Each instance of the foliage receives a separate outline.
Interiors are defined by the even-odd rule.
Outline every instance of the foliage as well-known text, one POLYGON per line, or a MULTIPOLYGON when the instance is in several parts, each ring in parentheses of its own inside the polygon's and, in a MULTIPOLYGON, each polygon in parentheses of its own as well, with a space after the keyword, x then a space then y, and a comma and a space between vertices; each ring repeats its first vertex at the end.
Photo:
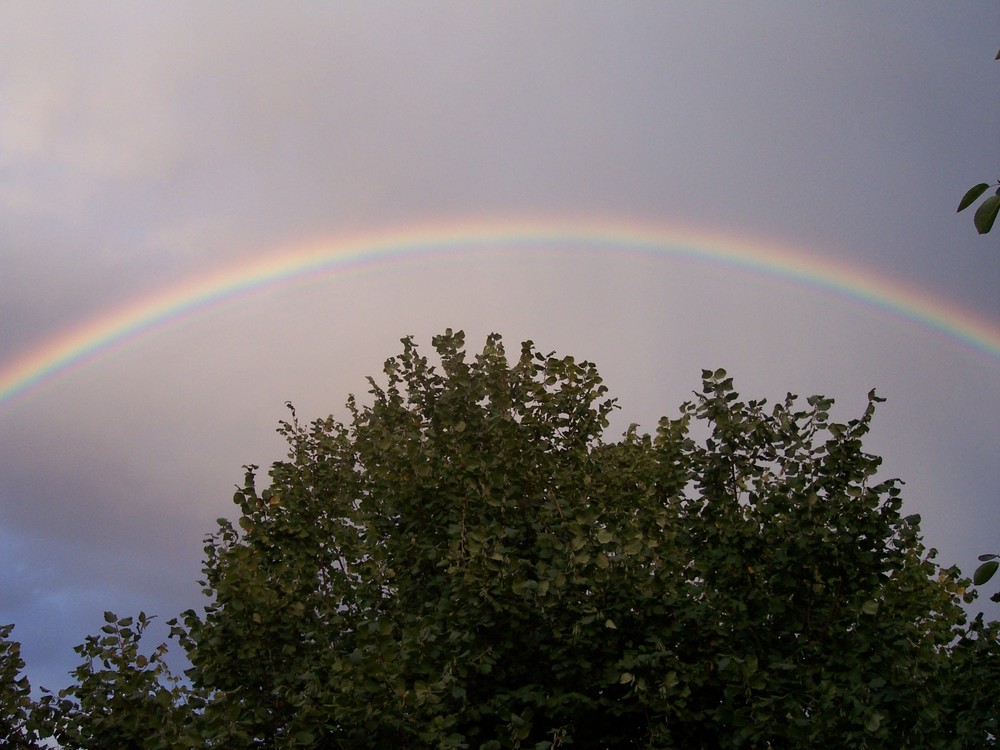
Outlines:
POLYGON ((8 639, 14 625, 2 625, 0 629, 0 747, 16 749, 37 748, 33 741, 33 735, 28 726, 33 704, 30 694, 31 690, 28 678, 20 674, 25 666, 20 654, 20 643, 8 639))
POLYGON ((995 193, 984 200, 974 214, 974 224, 979 234, 986 234, 990 232, 1000 211, 1000 181, 992 185, 985 183, 980 183, 969 189, 960 202, 957 211, 961 212, 973 204, 981 196, 992 187, 996 188, 995 193))
POLYGON ((899 481, 877 479, 880 460, 861 448, 879 400, 872 391, 863 415, 844 424, 830 420, 830 398, 741 401, 725 371, 704 371, 702 390, 648 436, 631 427, 617 443, 603 439, 614 406, 593 363, 541 354, 527 341, 512 365, 498 336, 489 337, 481 354, 467 356, 461 332, 436 337, 434 365, 406 338, 401 355, 386 361, 384 386, 371 381, 371 405, 348 401, 349 425, 327 418, 302 426, 294 413, 280 428, 290 445, 289 458, 271 467, 269 488, 257 490, 257 468, 251 465, 234 499, 240 510, 237 524, 224 520, 205 544, 205 611, 187 611, 170 625, 192 663, 185 682, 169 671, 162 643, 149 654, 140 647, 151 618, 105 615, 105 626, 76 649, 83 658, 70 687, 32 702, 11 625, 0 628, 0 728, 4 747, 35 748, 52 741, 65 748, 521 748, 963 748, 997 747, 1000 695, 1000 626, 979 616, 969 624, 960 605, 975 596, 956 568, 940 568, 920 540, 917 516, 902 517, 899 481))
POLYGON ((73 673, 76 683, 55 695, 46 691, 33 714, 32 722, 41 736, 54 738, 64 749, 113 748, 124 750, 162 750, 196 746, 191 725, 198 713, 197 702, 170 672, 164 661, 166 647, 163 643, 148 655, 140 651, 139 642, 151 619, 141 612, 137 617, 118 618, 114 613, 106 612, 101 634, 87 637, 85 643, 74 649, 85 659, 73 673))
MULTIPOLYGON (((973 583, 978 586, 990 581, 1000 566, 1000 555, 996 554, 984 554, 979 556, 980 564, 975 571, 973 577, 973 583)), ((995 592, 991 597, 992 601, 1000 602, 1000 592, 995 592)))
POLYGON ((960 602, 972 597, 956 568, 940 569, 918 537, 918 517, 901 517, 899 482, 875 479, 880 460, 861 449, 878 400, 873 392, 863 416, 843 424, 830 421, 831 399, 741 401, 724 371, 705 372, 702 391, 649 437, 632 428, 615 444, 601 438, 614 406, 593 364, 538 353, 529 341, 511 366, 498 336, 490 336, 481 355, 467 357, 462 334, 449 332, 433 340, 439 362, 433 365, 405 338, 401 355, 386 362, 386 386, 371 381, 372 405, 349 401, 350 425, 324 418, 303 427, 293 415, 281 428, 290 445, 289 460, 272 466, 270 487, 259 491, 253 465, 234 499, 242 512, 237 525, 224 520, 207 543, 204 587, 213 599, 202 614, 188 610, 174 626, 193 663, 190 678, 207 701, 199 725, 203 744, 237 748, 514 747, 955 747, 996 746, 998 632, 995 624, 966 623, 960 602))

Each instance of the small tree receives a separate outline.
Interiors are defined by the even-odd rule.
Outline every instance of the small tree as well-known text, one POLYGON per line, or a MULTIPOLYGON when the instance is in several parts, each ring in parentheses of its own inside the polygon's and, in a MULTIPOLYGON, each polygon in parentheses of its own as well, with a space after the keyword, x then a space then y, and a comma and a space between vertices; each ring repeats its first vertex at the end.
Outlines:
POLYGON ((702 391, 673 419, 663 419, 652 437, 631 429, 616 443, 602 439, 613 406, 594 364, 541 354, 527 341, 512 366, 497 335, 470 359, 460 332, 435 337, 436 365, 404 338, 402 355, 386 361, 384 387, 371 380, 372 405, 349 400, 350 425, 324 418, 303 427, 294 416, 280 428, 290 444, 289 460, 272 466, 270 487, 258 491, 255 466, 235 496, 241 515, 207 540, 204 587, 213 599, 202 614, 189 610, 175 626, 193 664, 190 677, 207 700, 198 740, 208 746, 277 748, 754 747, 985 747, 996 743, 998 633, 994 624, 966 623, 960 601, 972 599, 956 568, 940 569, 920 541, 917 517, 902 517, 898 481, 876 479, 880 460, 861 449, 877 403, 873 392, 864 415, 845 424, 829 421, 829 398, 741 401, 724 371, 705 372, 702 391))
POLYGON ((29 680, 21 673, 25 666, 20 654, 20 643, 9 639, 14 625, 2 625, 0 629, 0 747, 18 750, 37 747, 33 740, 34 735, 28 726, 34 704, 30 695, 31 690, 29 680))
POLYGON ((170 672, 164 661, 166 646, 162 644, 149 654, 142 653, 139 642, 152 619, 140 612, 137 618, 127 617, 121 618, 107 611, 101 635, 88 636, 83 644, 74 649, 85 659, 72 674, 77 682, 55 695, 46 691, 33 713, 32 722, 41 737, 55 739, 65 750, 91 750, 95 748, 114 748, 118 750, 168 750, 195 746, 192 724, 198 715, 198 702, 170 672))

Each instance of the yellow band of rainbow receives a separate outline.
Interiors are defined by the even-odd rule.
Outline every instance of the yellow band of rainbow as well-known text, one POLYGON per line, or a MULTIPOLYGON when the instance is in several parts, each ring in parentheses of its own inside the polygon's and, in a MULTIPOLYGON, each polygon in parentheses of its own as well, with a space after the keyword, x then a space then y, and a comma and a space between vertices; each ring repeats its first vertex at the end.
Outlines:
POLYGON ((143 335, 195 315, 209 307, 312 275, 336 274, 425 255, 454 254, 469 250, 499 252, 506 250, 568 251, 633 254, 706 262, 788 280, 860 301, 904 318, 995 360, 1000 360, 1000 325, 924 290, 880 277, 867 270, 841 265, 827 259, 777 243, 682 227, 609 221, 577 220, 539 221, 503 220, 436 223, 314 242, 200 275, 102 314, 63 331, 17 355, 0 367, 0 408, 64 372, 143 335))

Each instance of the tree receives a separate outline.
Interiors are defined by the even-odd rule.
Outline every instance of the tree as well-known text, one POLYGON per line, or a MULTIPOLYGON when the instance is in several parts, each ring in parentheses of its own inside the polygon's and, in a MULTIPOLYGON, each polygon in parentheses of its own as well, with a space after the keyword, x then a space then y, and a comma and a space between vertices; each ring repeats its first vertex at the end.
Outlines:
POLYGON ((349 425, 327 417, 302 426, 294 411, 280 429, 290 444, 289 458, 270 469, 270 486, 259 490, 255 465, 234 497, 241 514, 207 539, 204 588, 212 599, 203 612, 187 611, 172 625, 193 664, 188 676, 205 703, 198 717, 199 746, 237 748, 542 748, 913 747, 948 748, 996 746, 1000 637, 995 623, 967 622, 960 604, 973 598, 956 568, 939 568, 921 541, 917 516, 902 517, 899 482, 875 477, 881 460, 861 448, 879 399, 871 392, 865 414, 844 424, 831 421, 828 398, 741 401, 725 371, 704 371, 702 392, 648 436, 631 427, 618 443, 602 438, 614 406, 593 363, 541 354, 527 341, 512 366, 495 334, 476 357, 466 355, 462 333, 436 336, 434 365, 406 338, 401 355, 386 361, 384 386, 371 380, 371 406, 348 400, 349 425))

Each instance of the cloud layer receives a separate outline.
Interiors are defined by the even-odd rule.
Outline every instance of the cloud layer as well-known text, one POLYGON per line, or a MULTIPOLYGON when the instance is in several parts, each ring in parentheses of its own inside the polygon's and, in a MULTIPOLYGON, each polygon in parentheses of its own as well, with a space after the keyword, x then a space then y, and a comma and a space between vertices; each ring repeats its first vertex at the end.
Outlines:
MULTIPOLYGON (((1000 325, 996 239, 975 237, 969 216, 953 214, 964 189, 996 172, 1000 151, 990 130, 997 121, 994 5, 964 4, 961 14, 927 1, 896 8, 819 3, 731 5, 431 3, 58 4, 41 2, 0 5, 0 363, 80 323, 205 273, 315 241, 425 224, 513 217, 679 223, 802 248, 803 252, 927 290, 1000 325)), ((967 569, 1000 538, 996 513, 999 371, 996 363, 891 316, 804 287, 716 266, 623 256, 610 249, 597 253, 502 251, 435 256, 304 281, 213 309, 78 367, 0 416, 0 551, 9 575, 0 589, 0 622, 16 622, 33 683, 58 688, 73 664, 72 646, 99 627, 103 609, 152 611, 166 618, 197 602, 202 536, 225 514, 243 463, 267 464, 284 453, 274 428, 291 399, 306 418, 336 412, 411 332, 424 342, 447 326, 466 329, 472 347, 496 329, 513 349, 521 339, 596 362, 622 405, 616 430, 634 420, 648 427, 690 396, 702 367, 727 367, 746 396, 823 393, 836 397, 844 420, 859 414, 871 386, 888 396, 869 446, 906 482, 906 507, 925 516, 928 542, 967 569)))

